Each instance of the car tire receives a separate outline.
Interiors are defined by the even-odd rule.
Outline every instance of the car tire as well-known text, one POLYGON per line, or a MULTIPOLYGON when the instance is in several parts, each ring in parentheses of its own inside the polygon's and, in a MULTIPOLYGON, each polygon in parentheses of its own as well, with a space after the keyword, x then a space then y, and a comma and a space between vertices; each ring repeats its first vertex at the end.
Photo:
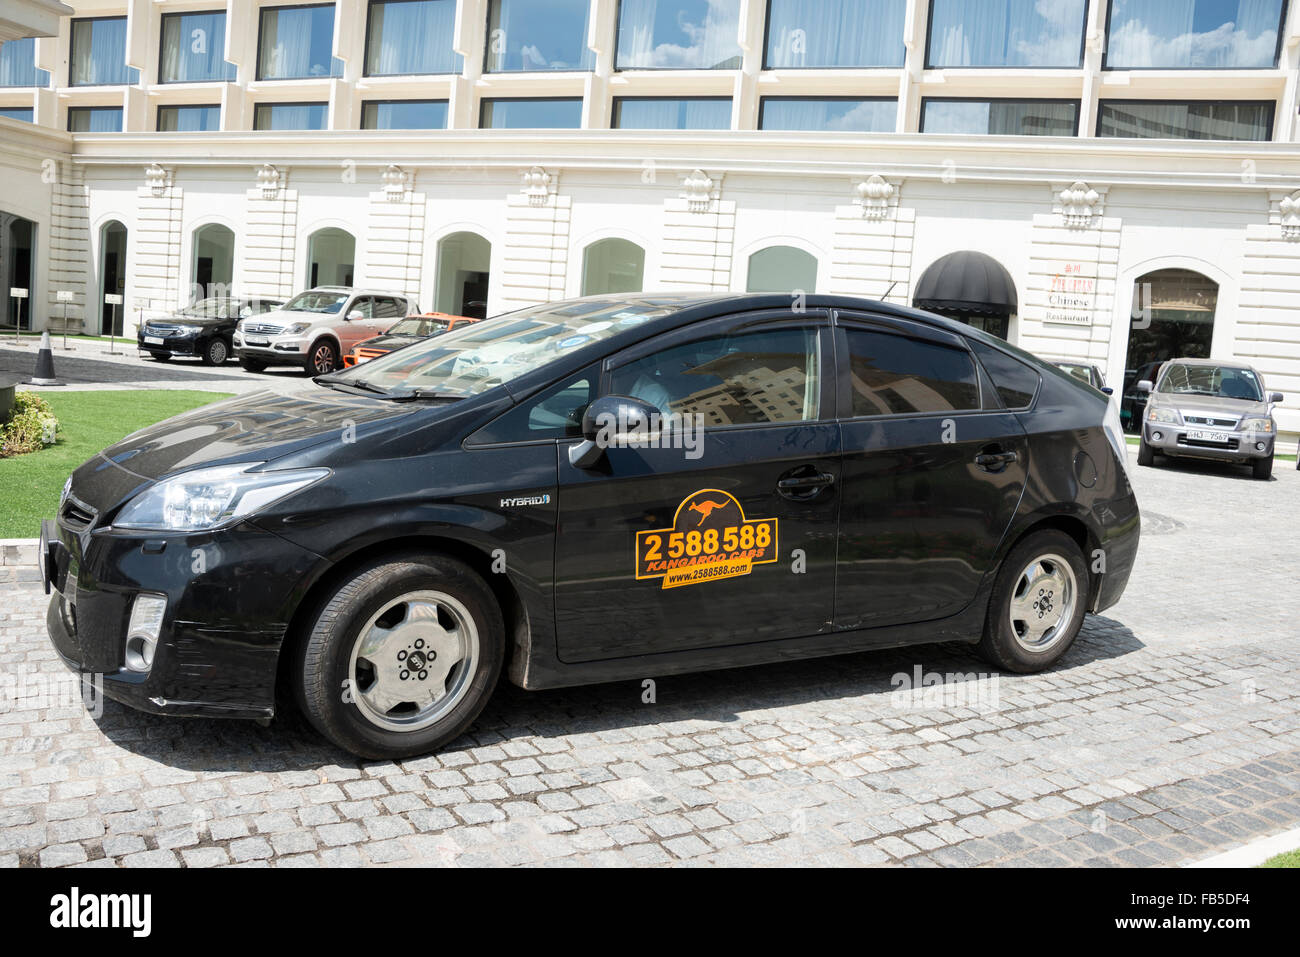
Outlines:
POLYGON ((337 347, 330 340, 320 340, 312 345, 306 365, 307 372, 312 375, 324 375, 339 370, 341 366, 337 347))
POLYGON ((1090 580, 1082 551, 1072 537, 1056 529, 1046 529, 1029 534, 1011 550, 1004 559, 995 580, 979 650, 983 657, 996 667, 1016 673, 1035 673, 1052 665, 1068 650, 1080 630, 1089 599, 1090 580))
POLYGON ((170 354, 160 353, 150 353, 151 357, 154 361, 161 362, 165 362, 169 361, 173 358, 170 354))
POLYGON ((1143 436, 1139 441, 1137 460, 1139 466, 1154 466, 1154 451, 1143 436))
POLYGON ((223 339, 216 337, 209 341, 203 352, 203 360, 206 365, 213 366, 223 366, 230 354, 229 347, 223 339))
POLYGON ((408 553, 378 559, 361 567, 320 603, 298 652, 295 687, 300 708, 311 724, 334 744, 364 759, 397 759, 428 753, 462 735, 479 715, 497 684, 505 655, 505 629, 500 607, 486 583, 464 563, 446 556, 408 553))
POLYGON ((256 373, 260 373, 264 371, 266 367, 266 363, 256 360, 241 357, 239 361, 242 369, 249 372, 256 373))
POLYGON ((1271 478, 1274 458, 1272 453, 1266 458, 1253 459, 1252 463, 1253 477, 1258 480, 1267 480, 1271 478))

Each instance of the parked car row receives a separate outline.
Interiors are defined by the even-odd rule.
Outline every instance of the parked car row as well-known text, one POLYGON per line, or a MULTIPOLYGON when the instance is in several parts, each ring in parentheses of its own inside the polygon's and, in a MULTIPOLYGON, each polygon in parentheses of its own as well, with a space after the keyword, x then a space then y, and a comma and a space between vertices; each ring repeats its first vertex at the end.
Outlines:
POLYGON ((362 362, 476 319, 439 313, 421 314, 417 302, 403 294, 339 286, 319 286, 298 294, 288 301, 255 297, 217 297, 205 299, 164 319, 151 319, 142 324, 138 333, 138 349, 160 362, 179 356, 197 356, 210 365, 220 365, 233 355, 245 370, 259 373, 272 366, 297 366, 317 376, 362 362))

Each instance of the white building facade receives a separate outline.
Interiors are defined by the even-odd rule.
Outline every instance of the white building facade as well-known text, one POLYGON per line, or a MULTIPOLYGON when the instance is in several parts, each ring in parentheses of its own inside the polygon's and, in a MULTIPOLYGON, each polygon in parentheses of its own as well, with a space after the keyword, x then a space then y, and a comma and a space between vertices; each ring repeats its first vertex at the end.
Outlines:
POLYGON ((65 307, 73 330, 131 332, 140 314, 172 309, 213 288, 284 297, 318 282, 393 288, 441 311, 494 314, 535 302, 588 293, 696 289, 842 293, 939 308, 1041 354, 1092 360, 1118 388, 1126 371, 1180 353, 1250 361, 1285 398, 1276 415, 1290 442, 1300 430, 1300 4, 1277 0, 743 0, 347 0, 313 4, 76 0, 53 36, 6 42, 0 55, 0 323, 60 329, 65 307), (958 304, 918 301, 917 294, 954 253, 988 256, 1011 294, 958 304), (121 312, 103 304, 106 293, 124 296, 121 312))

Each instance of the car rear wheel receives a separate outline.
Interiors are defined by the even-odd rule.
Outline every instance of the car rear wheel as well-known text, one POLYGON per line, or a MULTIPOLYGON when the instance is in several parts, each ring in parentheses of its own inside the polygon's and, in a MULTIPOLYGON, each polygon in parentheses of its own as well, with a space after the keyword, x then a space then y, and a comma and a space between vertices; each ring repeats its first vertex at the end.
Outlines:
POLYGON ((1042 670, 1057 661, 1072 644, 1082 624, 1088 599, 1089 579, 1083 555, 1077 543, 1069 536, 1057 530, 1042 530, 1031 534, 1013 548, 1004 560, 995 582, 980 648, 982 655, 993 664, 1008 671, 1030 673, 1042 670))
POLYGON ((204 351, 203 356, 204 362, 210 366, 222 366, 226 361, 229 354, 229 350, 224 340, 220 338, 214 338, 207 345, 204 351))
POLYGON ((331 341, 322 341, 313 345, 308 364, 308 371, 314 375, 323 375, 332 372, 339 367, 338 351, 331 341))
POLYGON ((499 678, 505 651, 505 630, 500 610, 490 589, 467 565, 448 557, 410 554, 380 559, 364 567, 330 594, 320 607, 300 652, 296 682, 300 706, 310 722, 333 743, 363 758, 394 759, 428 753, 464 733, 481 712, 499 678))
POLYGON ((266 367, 266 363, 257 360, 246 358, 240 358, 240 366, 246 371, 257 373, 264 371, 266 367))
MULTIPOLYGON (((1274 457, 1271 453, 1267 458, 1254 459, 1252 463, 1253 475, 1254 479, 1266 480, 1270 479, 1272 471, 1274 457)), ((1300 461, 1297 466, 1300 467, 1300 461)))
POLYGON ((1154 463, 1154 451, 1144 438, 1140 438, 1137 459, 1138 466, 1152 466, 1154 463))

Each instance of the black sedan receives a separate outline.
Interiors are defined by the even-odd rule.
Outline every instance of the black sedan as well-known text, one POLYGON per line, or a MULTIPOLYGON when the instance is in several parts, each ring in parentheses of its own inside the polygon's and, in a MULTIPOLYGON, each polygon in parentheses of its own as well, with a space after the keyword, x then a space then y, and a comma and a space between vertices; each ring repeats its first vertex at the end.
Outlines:
POLYGON ((203 408, 136 433, 74 471, 55 518, 41 525, 50 637, 69 668, 101 675, 107 696, 161 714, 270 718, 280 684, 324 736, 361 757, 396 757, 436 749, 470 727, 503 673, 523 688, 540 689, 943 641, 971 641, 998 668, 1029 673, 1053 665, 1073 643, 1086 612, 1101 612, 1121 598, 1136 554, 1140 522, 1115 406, 1094 389, 1000 340, 948 319, 879 302, 812 295, 796 309, 781 295, 642 295, 586 298, 540 305, 447 333, 285 393, 257 392, 203 408))
POLYGON ((137 333, 138 348, 157 361, 167 361, 176 356, 200 357, 207 365, 221 366, 232 353, 232 338, 239 319, 262 314, 283 305, 283 300, 262 298, 213 297, 204 299, 164 319, 149 319, 142 324, 137 333))

